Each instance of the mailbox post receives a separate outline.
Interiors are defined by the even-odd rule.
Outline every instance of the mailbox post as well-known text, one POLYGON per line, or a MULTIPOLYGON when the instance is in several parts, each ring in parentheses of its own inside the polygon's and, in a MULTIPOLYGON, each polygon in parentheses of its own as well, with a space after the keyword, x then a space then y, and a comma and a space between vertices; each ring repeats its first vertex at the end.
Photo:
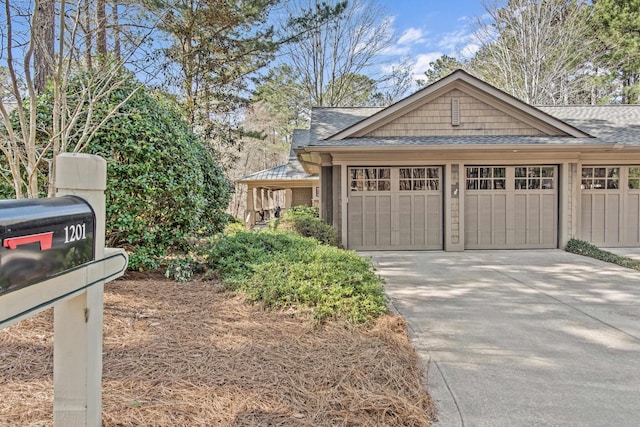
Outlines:
MULTIPOLYGON (((54 311, 54 426, 100 426, 102 407, 101 399, 103 318, 103 300, 104 282, 99 282, 73 298, 56 305, 54 311)), ((71 195, 80 196, 92 206, 96 217, 95 244, 95 259, 104 259, 105 235, 105 217, 106 161, 100 157, 83 154, 64 153, 56 157, 56 171, 55 184, 57 196, 71 195)), ((92 282, 104 278, 104 266, 97 263, 89 274, 88 280, 92 282)))
POLYGON ((57 156, 55 184, 57 197, 52 199, 0 201, 0 329, 52 306, 54 310, 54 425, 61 427, 84 426, 100 426, 102 415, 101 393, 102 379, 103 297, 104 283, 124 274, 128 261, 127 253, 121 249, 105 248, 105 213, 106 163, 104 159, 91 155, 66 153, 57 156))

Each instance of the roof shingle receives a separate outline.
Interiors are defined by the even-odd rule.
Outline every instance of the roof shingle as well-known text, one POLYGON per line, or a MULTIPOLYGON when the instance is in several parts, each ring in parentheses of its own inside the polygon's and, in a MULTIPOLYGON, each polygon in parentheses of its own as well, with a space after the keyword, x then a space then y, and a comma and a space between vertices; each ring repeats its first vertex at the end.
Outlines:
POLYGON ((418 137, 376 137, 348 138, 341 140, 326 140, 331 136, 381 110, 383 108, 314 108, 308 142, 309 146, 344 146, 348 147, 361 146, 420 146, 443 145, 509 144, 596 144, 617 143, 640 146, 640 105, 597 105, 593 106, 542 106, 537 108, 595 137, 595 138, 514 136, 440 136, 418 137))
POLYGON ((318 178, 314 176, 307 174, 298 160, 297 157, 290 157, 287 163, 268 169, 256 172, 245 176, 235 182, 261 181, 266 180, 280 181, 299 180, 313 180, 318 178))

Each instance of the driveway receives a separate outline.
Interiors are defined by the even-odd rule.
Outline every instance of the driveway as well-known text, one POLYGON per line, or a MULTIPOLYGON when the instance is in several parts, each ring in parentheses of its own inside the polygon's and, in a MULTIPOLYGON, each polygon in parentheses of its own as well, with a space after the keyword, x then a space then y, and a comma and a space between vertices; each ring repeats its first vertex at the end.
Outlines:
POLYGON ((372 257, 381 275, 387 279, 386 292, 396 310, 407 319, 414 345, 427 369, 427 386, 439 409, 439 426, 640 426, 640 272, 557 250, 514 251, 471 251, 459 253, 433 252, 361 252, 362 256, 372 257))

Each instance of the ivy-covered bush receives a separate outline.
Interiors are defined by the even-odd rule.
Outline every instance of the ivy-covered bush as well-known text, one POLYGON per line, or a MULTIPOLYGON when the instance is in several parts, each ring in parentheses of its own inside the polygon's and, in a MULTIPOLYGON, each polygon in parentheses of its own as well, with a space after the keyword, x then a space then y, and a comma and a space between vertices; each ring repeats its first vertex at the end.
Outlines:
POLYGON ((285 212, 281 218, 273 222, 273 228, 285 231, 291 231, 303 237, 313 237, 321 243, 334 246, 338 246, 338 238, 335 228, 321 220, 318 215, 318 209, 314 207, 301 206, 297 206, 289 209, 285 212))
POLYGON ((291 233, 276 231, 240 232, 218 237, 206 252, 207 267, 214 271, 229 288, 243 290, 253 301, 258 301, 271 308, 306 307, 317 321, 321 322, 330 319, 345 319, 355 323, 364 323, 386 312, 381 279, 376 275, 370 260, 363 259, 354 252, 320 244, 314 239, 301 237, 291 233))
MULTIPOLYGON (((106 121, 83 152, 102 156, 107 160, 106 223, 107 245, 125 248, 130 254, 129 268, 142 270, 158 268, 161 258, 171 251, 185 249, 188 238, 197 234, 207 234, 223 231, 229 216, 225 212, 230 196, 230 186, 210 149, 203 144, 189 128, 176 104, 163 94, 140 88, 133 75, 123 75, 126 82, 94 106, 92 120, 99 123, 111 109, 133 94, 111 119, 106 121)), ((45 92, 38 100, 38 116, 44 130, 52 128, 51 92, 45 92)), ((68 99, 73 105, 73 91, 80 90, 88 77, 81 75, 70 85, 68 99)), ((73 139, 67 142, 71 148, 76 144, 73 139)))

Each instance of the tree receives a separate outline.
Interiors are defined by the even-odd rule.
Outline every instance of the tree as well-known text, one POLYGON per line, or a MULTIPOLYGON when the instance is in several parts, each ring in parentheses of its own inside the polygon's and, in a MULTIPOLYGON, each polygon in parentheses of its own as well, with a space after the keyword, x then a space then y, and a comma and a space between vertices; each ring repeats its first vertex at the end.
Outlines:
POLYGON ((268 112, 277 122, 276 130, 290 144, 289 138, 294 129, 307 127, 309 123, 309 105, 304 86, 298 80, 293 67, 288 64, 282 64, 269 70, 268 74, 264 80, 257 86, 252 98, 252 105, 257 104, 268 112))
POLYGON ((54 189, 55 164, 52 160, 60 153, 66 151, 79 152, 84 150, 95 134, 110 117, 114 116, 122 105, 112 105, 112 109, 99 120, 94 113, 102 107, 101 102, 123 85, 122 75, 123 63, 107 61, 94 73, 85 72, 80 38, 77 29, 83 20, 81 7, 63 2, 57 8, 57 26, 54 31, 57 42, 53 57, 49 59, 50 52, 45 54, 47 65, 51 66, 49 81, 51 91, 44 96, 51 107, 51 127, 45 130, 39 116, 36 80, 33 75, 35 67, 34 53, 40 46, 54 44, 54 40, 41 40, 43 32, 34 30, 32 26, 39 21, 38 15, 41 11, 41 0, 36 1, 26 12, 21 2, 13 3, 8 0, 4 2, 6 18, 6 35, 3 48, 6 53, 10 96, 0 98, 0 111, 3 126, 0 130, 0 149, 6 160, 4 177, 13 188, 16 197, 38 197, 43 192, 53 195, 54 189), (80 85, 72 89, 68 85, 74 76, 84 75, 80 85))
POLYGON ((53 62, 54 58, 54 43, 55 37, 54 33, 55 21, 55 17, 54 0, 41 0, 36 3, 33 15, 32 26, 34 45, 33 53, 34 57, 34 87, 37 94, 44 92, 48 80, 52 77, 54 66, 53 62))
POLYGON ((441 57, 429 63, 429 67, 425 72, 426 79, 422 80, 417 80, 418 86, 425 86, 433 83, 450 74, 457 69, 463 68, 463 64, 455 58, 447 55, 442 55, 441 57))
POLYGON ((277 0, 253 0, 241 2, 230 2, 222 0, 169 0, 153 11, 163 18, 160 29, 170 36, 169 46, 163 49, 167 62, 165 68, 167 75, 173 86, 179 85, 188 119, 194 128, 206 129, 217 115, 224 121, 223 116, 246 104, 249 86, 256 71, 263 67, 272 59, 276 46, 273 40, 273 31, 265 23, 271 8, 277 0))
MULTIPOLYGON (((190 130, 176 105, 158 93, 152 93, 140 88, 131 76, 119 91, 114 92, 103 103, 117 106, 127 98, 118 115, 109 118, 87 147, 87 152, 104 156, 107 161, 108 187, 106 192, 107 206, 107 240, 110 245, 126 248, 131 254, 130 269, 157 267, 156 261, 173 248, 181 249, 185 238, 200 232, 220 232, 226 223, 223 213, 229 202, 230 190, 222 170, 206 147, 190 130)), ((104 108, 96 113, 100 115, 107 113, 110 108, 104 108)))
POLYGON ((509 0, 503 7, 495 3, 485 6, 490 19, 488 23, 480 23, 479 35, 484 44, 470 64, 470 68, 490 83, 531 104, 564 104, 584 101, 590 92, 585 90, 585 82, 589 76, 591 64, 596 63, 602 54, 602 50, 593 36, 590 8, 586 2, 573 0, 509 0))
POLYGON ((621 88, 619 95, 622 103, 640 103, 640 0, 599 0, 594 2, 594 16, 597 27, 597 35, 607 48, 605 59, 610 81, 619 81, 621 88))
POLYGON ((373 96, 371 105, 380 106, 382 107, 387 106, 404 98, 409 90, 411 90, 415 82, 413 76, 413 61, 409 58, 404 58, 398 63, 391 65, 388 72, 385 77, 377 81, 377 91, 373 96))
MULTIPOLYGON (((85 152, 102 156, 107 162, 106 215, 106 237, 108 245, 126 248, 130 255, 130 269, 157 267, 156 261, 172 249, 183 249, 185 238, 193 236, 200 232, 213 233, 220 231, 226 223, 225 211, 229 203, 230 187, 221 168, 208 148, 193 134, 176 104, 160 93, 140 88, 139 84, 131 74, 127 73, 120 78, 124 82, 95 106, 90 107, 82 98, 69 99, 69 108, 82 111, 83 115, 93 114, 94 119, 103 123, 87 144, 85 152), (109 114, 118 105, 118 115, 109 114)), ((38 135, 52 133, 53 121, 52 87, 38 99, 37 109, 41 127, 38 135)), ((71 132, 70 143, 77 144, 82 136, 83 119, 76 121, 76 131, 71 132)), ((87 77, 79 76, 72 79, 69 85, 69 93, 77 93, 87 77)))
POLYGON ((380 73, 375 74, 374 67, 380 65, 379 58, 383 51, 391 45, 394 39, 390 21, 386 18, 383 9, 374 2, 362 0, 320 2, 316 0, 300 0, 291 2, 287 6, 288 15, 295 17, 287 20, 283 26, 283 34, 290 34, 294 42, 285 46, 284 51, 291 64, 295 76, 299 76, 299 82, 305 90, 309 106, 344 106, 367 99, 375 92, 369 83, 376 83, 391 77, 380 73))
POLYGON ((99 61, 103 62, 107 55, 107 28, 106 5, 106 0, 96 0, 96 26, 97 30, 96 35, 96 45, 98 56, 99 61))

